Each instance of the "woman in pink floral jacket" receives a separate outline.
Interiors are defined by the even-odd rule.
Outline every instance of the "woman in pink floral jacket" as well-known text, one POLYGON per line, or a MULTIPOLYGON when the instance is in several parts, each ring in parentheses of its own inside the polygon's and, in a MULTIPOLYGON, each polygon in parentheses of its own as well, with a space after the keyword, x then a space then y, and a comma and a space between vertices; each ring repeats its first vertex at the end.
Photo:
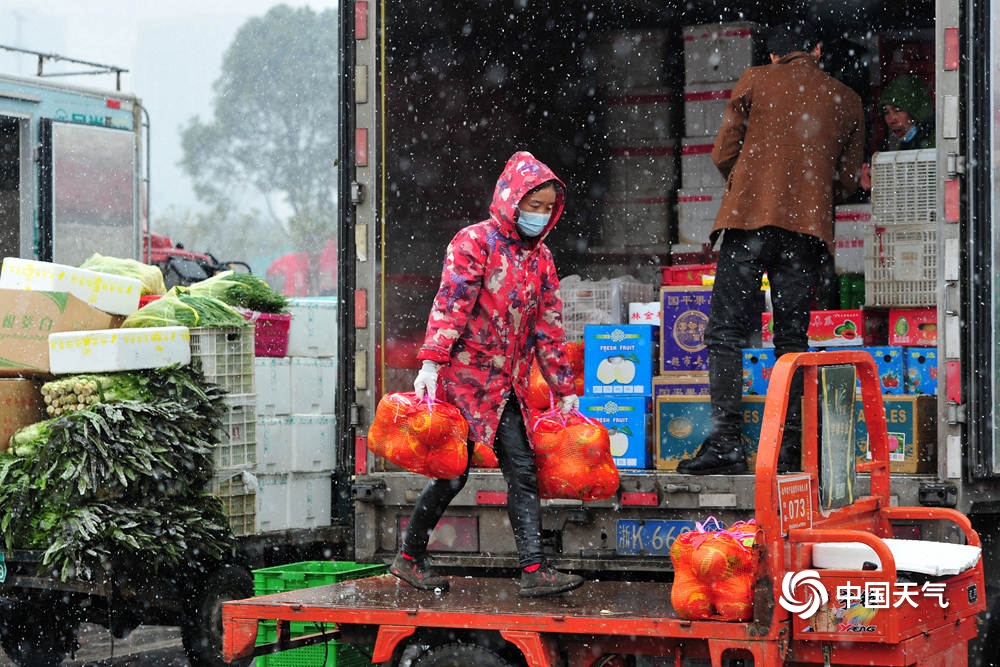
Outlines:
MULTIPOLYGON (((564 209, 565 187, 552 170, 529 153, 521 151, 510 157, 496 185, 488 219, 465 227, 457 233, 448 246, 440 286, 431 310, 425 340, 418 356, 424 363, 413 385, 419 397, 426 392, 458 407, 470 425, 470 455, 475 441, 493 446, 508 488, 508 509, 522 569, 520 595, 527 596, 547 595, 575 589, 583 583, 582 577, 558 572, 543 558, 541 544, 541 515, 536 466, 526 429, 529 371, 534 358, 565 413, 578 407, 572 372, 566 358, 559 283, 552 254, 544 242, 564 209)), ((428 539, 442 514, 467 481, 468 469, 459 479, 431 481, 417 500, 401 548, 389 571, 419 590, 448 589, 449 581, 433 572, 427 556, 428 539)))

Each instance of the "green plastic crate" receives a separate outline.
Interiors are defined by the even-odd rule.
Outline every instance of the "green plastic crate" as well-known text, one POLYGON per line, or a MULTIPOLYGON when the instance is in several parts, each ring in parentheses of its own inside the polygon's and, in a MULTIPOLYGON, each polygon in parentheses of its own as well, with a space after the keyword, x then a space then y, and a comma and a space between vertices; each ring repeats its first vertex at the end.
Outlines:
MULTIPOLYGON (((255 595, 266 595, 326 585, 343 581, 382 574, 388 570, 384 564, 361 564, 345 561, 307 561, 261 569, 253 571, 255 595)), ((368 655, 351 645, 331 640, 331 642, 289 650, 265 656, 259 656, 256 660, 256 667, 360 667, 370 665, 370 650, 368 655)), ((272 621, 260 621, 258 628, 257 645, 276 641, 276 623, 272 621)), ((322 631, 318 625, 309 622, 291 622, 290 627, 291 638, 322 631)))

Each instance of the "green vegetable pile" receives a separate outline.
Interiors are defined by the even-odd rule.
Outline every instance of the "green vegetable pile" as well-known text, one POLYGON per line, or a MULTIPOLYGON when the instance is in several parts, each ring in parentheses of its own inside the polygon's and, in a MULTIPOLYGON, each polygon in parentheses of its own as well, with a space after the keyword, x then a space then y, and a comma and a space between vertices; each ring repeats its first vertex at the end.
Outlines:
POLYGON ((288 307, 288 298, 270 287, 266 281, 256 275, 226 271, 189 286, 190 295, 211 297, 233 306, 263 313, 280 314, 288 307))
POLYGON ((222 425, 224 391, 205 382, 198 371, 189 366, 177 366, 122 374, 112 403, 100 401, 22 429, 12 437, 9 452, 0 453, 0 526, 7 548, 43 550, 40 576, 55 575, 62 579, 97 580, 123 562, 146 563, 152 570, 186 563, 194 554, 219 559, 233 552, 233 537, 220 501, 206 491, 213 472, 213 442, 222 425))
POLYGON ((164 296, 149 303, 125 318, 121 326, 127 328, 175 326, 198 327, 238 327, 251 325, 243 315, 224 302, 212 297, 189 294, 186 288, 177 286, 173 288, 164 296))
POLYGON ((87 406, 99 403, 108 403, 126 400, 150 400, 154 397, 152 391, 143 381, 143 377, 130 373, 113 373, 101 375, 81 375, 49 381, 42 385, 41 390, 47 413, 51 416, 58 416, 69 410, 83 409, 87 406))
POLYGON ((166 288, 162 273, 159 267, 142 263, 133 259, 104 256, 98 253, 94 253, 78 267, 92 271, 136 279, 142 283, 141 295, 161 295, 166 292, 166 288))

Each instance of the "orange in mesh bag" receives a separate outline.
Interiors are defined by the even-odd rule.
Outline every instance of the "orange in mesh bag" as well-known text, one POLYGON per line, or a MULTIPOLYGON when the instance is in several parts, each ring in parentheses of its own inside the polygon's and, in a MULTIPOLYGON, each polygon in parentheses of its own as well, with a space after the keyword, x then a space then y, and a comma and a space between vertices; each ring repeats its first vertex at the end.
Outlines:
POLYGON ((368 447, 371 452, 411 472, 439 479, 452 479, 462 474, 468 464, 468 425, 458 409, 451 404, 426 397, 419 400, 414 392, 386 393, 379 402, 368 435, 368 447))
POLYGON ((753 547, 756 527, 754 521, 739 522, 726 529, 712 516, 703 524, 698 522, 696 530, 680 534, 671 547, 671 557, 675 571, 675 579, 671 591, 671 603, 682 618, 691 619, 711 618, 728 621, 743 621, 752 617, 753 596, 756 577, 757 554, 753 547), (710 603, 707 617, 705 603, 706 598, 710 603))
POLYGON ((542 498, 553 499, 599 500, 612 497, 617 491, 619 484, 619 473, 611 455, 608 430, 602 424, 586 417, 578 412, 562 415, 559 410, 551 410, 536 419, 532 430, 540 494, 542 498))
MULTIPOLYGON (((550 388, 541 373, 537 360, 532 360, 529 377, 529 391, 527 401, 532 408, 543 410, 554 408, 555 398, 551 393, 550 388)), ((565 349, 567 360, 574 375, 574 390, 577 395, 584 395, 584 348, 582 342, 571 341, 565 344, 565 349)))

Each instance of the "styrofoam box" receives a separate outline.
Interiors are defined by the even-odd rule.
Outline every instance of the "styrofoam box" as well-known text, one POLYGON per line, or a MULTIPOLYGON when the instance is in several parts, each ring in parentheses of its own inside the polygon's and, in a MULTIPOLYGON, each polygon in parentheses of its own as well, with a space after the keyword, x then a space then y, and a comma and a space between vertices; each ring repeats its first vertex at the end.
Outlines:
POLYGON ((330 471, 271 474, 258 474, 257 506, 256 521, 258 530, 265 532, 290 529, 323 527, 330 525, 332 508, 332 484, 330 471))
POLYGON ((679 190, 677 194, 678 220, 678 244, 704 244, 709 242, 709 235, 714 224, 721 205, 724 188, 697 188, 679 190))
POLYGON ((652 201, 618 201, 610 200, 606 202, 612 210, 606 211, 601 220, 602 240, 602 248, 648 247, 668 244, 672 205, 669 197, 662 197, 652 201))
POLYGON ((872 227, 872 209, 871 204, 852 204, 835 207, 834 241, 835 249, 835 270, 837 274, 856 273, 863 273, 865 269, 865 259, 864 246, 865 230, 872 227))
POLYGON ((142 285, 140 280, 53 263, 10 257, 5 257, 0 271, 0 288, 63 292, 68 292, 95 308, 111 314, 128 315, 138 310, 142 285))
POLYGON ((673 141, 612 148, 612 156, 609 162, 609 180, 606 198, 610 200, 627 201, 639 199, 655 199, 668 197, 671 192, 676 189, 677 175, 677 149, 673 141))
POLYGON ((653 87, 620 91, 607 97, 606 101, 607 113, 605 125, 609 142, 613 145, 629 145, 636 140, 664 141, 674 136, 673 128, 676 104, 669 87, 653 87))
POLYGON ((259 416, 291 415, 292 411, 292 397, 291 358, 255 357, 255 376, 256 400, 257 412, 259 416))
POLYGON ((292 357, 290 365, 291 393, 291 414, 329 414, 335 412, 335 403, 337 383, 337 366, 335 358, 292 357))
POLYGON ((89 372, 110 372, 162 367, 174 364, 189 364, 191 359, 190 336, 188 327, 153 327, 53 333, 49 335, 49 366, 52 373, 59 374, 89 372))
POLYGON ((760 30, 756 24, 748 22, 732 22, 689 26, 683 27, 685 79, 685 83, 734 81, 740 77, 745 69, 754 64, 754 57, 760 30))
POLYGON ((663 30, 637 30, 614 30, 606 33, 600 39, 596 61, 598 79, 601 85, 612 90, 625 90, 661 86, 664 79, 665 59, 667 43, 667 33, 663 30))
POLYGON ((289 342, 286 354, 290 357, 331 357, 336 355, 338 338, 335 334, 337 330, 337 298, 308 297, 290 299, 288 309, 292 316, 289 332, 289 342))
POLYGON ((683 189, 710 188, 724 188, 726 182, 712 160, 711 154, 714 142, 714 137, 686 137, 682 139, 681 158, 681 185, 683 189))
POLYGON ((693 83, 685 86, 684 101, 684 128, 685 136, 692 137, 710 136, 714 138, 719 130, 725 110, 732 93, 732 85, 727 82, 712 82, 708 83, 693 83))
POLYGON ((257 470, 263 473, 301 472, 328 469, 332 469, 336 462, 336 450, 335 417, 331 415, 295 415, 285 416, 258 417, 257 428, 257 470))

